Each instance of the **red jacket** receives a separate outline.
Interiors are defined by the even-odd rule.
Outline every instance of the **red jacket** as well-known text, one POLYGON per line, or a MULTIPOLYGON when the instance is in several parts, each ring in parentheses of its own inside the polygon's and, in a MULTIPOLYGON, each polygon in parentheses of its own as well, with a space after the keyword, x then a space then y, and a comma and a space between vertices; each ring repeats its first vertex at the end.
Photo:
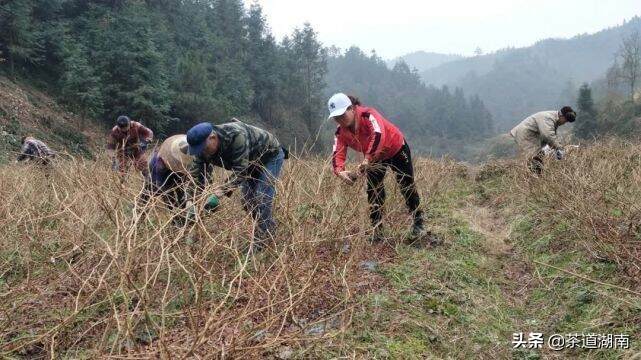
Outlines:
POLYGON ((376 110, 372 108, 360 106, 355 106, 356 114, 356 134, 348 129, 344 129, 338 126, 335 135, 332 161, 334 173, 337 174, 345 169, 345 160, 348 147, 363 153, 366 158, 372 163, 384 160, 391 158, 398 153, 404 143, 404 137, 400 130, 385 118, 376 110))
POLYGON ((131 121, 130 124, 129 131, 125 132, 121 131, 118 126, 114 126, 109 135, 107 143, 107 148, 113 150, 117 150, 121 151, 126 150, 135 150, 138 148, 140 140, 143 140, 149 142, 153 139, 153 131, 136 121, 131 121))

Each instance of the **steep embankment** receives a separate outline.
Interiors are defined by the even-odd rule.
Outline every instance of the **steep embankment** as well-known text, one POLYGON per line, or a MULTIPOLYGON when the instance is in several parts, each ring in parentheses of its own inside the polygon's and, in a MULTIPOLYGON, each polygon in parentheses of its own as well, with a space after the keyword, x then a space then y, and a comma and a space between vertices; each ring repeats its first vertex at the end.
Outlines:
POLYGON ((104 132, 103 128, 91 120, 82 119, 78 116, 66 111, 51 97, 28 85, 12 81, 6 77, 0 76, 0 163, 4 163, 14 158, 20 149, 20 138, 28 134, 44 141, 63 156, 66 154, 90 157, 93 149, 96 145, 104 132))

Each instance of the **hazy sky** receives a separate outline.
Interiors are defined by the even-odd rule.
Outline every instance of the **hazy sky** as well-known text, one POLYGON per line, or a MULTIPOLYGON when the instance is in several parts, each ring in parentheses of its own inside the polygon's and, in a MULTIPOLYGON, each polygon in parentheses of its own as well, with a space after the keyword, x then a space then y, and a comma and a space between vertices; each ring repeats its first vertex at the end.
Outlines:
MULTIPOLYGON (((374 49, 385 58, 391 58, 418 50, 471 55, 478 45, 485 53, 509 46, 528 46, 541 39, 553 37, 569 37, 582 33, 590 33, 619 24, 635 15, 641 15, 641 0, 479 0, 475 1, 447 0, 428 0, 422 1, 400 0, 383 1, 375 0, 258 0, 263 8, 274 35, 279 39, 304 23, 309 21, 319 33, 320 39, 326 46, 333 45, 343 48, 355 45, 366 51, 374 49)), ((248 5, 254 0, 245 0, 248 5)))

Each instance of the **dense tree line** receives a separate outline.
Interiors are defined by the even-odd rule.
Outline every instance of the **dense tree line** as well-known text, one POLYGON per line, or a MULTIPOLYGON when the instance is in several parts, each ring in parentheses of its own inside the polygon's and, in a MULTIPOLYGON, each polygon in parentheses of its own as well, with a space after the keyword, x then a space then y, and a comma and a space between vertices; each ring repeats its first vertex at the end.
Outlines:
MULTIPOLYGON (((621 53, 621 40, 641 30, 641 18, 634 17, 621 25, 603 30, 593 34, 582 34, 569 39, 549 39, 540 41, 530 47, 505 49, 485 55, 475 56, 449 62, 422 72, 422 77, 426 82, 439 86, 443 84, 460 87, 469 95, 478 94, 493 115, 497 128, 502 131, 506 131, 531 113, 570 104, 575 100, 579 85, 584 82, 591 82, 602 76, 611 64, 614 56, 621 53)), ((628 47, 631 51, 625 52, 619 61, 620 68, 628 71, 631 67, 629 61, 630 55, 640 50, 628 47)), ((621 71, 631 80, 636 81, 635 73, 621 71)))
POLYGON ((635 99, 631 99, 627 93, 619 94, 621 93, 611 92, 604 96, 594 99, 592 88, 589 84, 583 84, 579 91, 578 100, 578 118, 574 130, 574 134, 579 140, 588 141, 610 137, 618 137, 636 140, 641 134, 641 103, 635 99))
POLYGON ((401 127, 416 142, 428 148, 436 141, 447 143, 481 138, 493 132, 492 118, 478 97, 467 99, 460 89, 426 87, 415 72, 402 62, 389 70, 377 55, 367 56, 355 47, 344 53, 323 47, 309 23, 278 42, 271 34, 260 6, 256 3, 246 8, 241 0, 8 0, 0 4, 0 57, 7 59, 0 66, 0 70, 15 78, 26 78, 45 87, 73 110, 87 119, 99 119, 110 125, 118 114, 127 114, 148 124, 161 136, 185 130, 189 126, 204 119, 222 123, 234 115, 274 130, 287 145, 301 145, 312 140, 328 141, 333 132, 324 131, 327 96, 336 91, 352 92, 362 97, 363 101, 379 108, 401 127))
POLYGON ((491 115, 477 95, 468 100, 460 88, 451 90, 447 87, 438 88, 424 84, 416 70, 412 70, 405 62, 400 61, 390 70, 384 61, 374 53, 369 56, 354 46, 343 53, 334 49, 330 51, 327 94, 339 91, 356 94, 366 104, 378 108, 401 128, 416 148, 424 152, 440 155, 447 152, 462 155, 461 147, 463 143, 476 142, 494 134, 494 127, 491 115))
POLYGON ((167 133, 184 129, 195 122, 206 119, 217 121, 233 116, 250 117, 276 129, 289 128, 292 121, 300 120, 294 134, 305 138, 316 131, 321 117, 326 55, 312 28, 306 25, 278 43, 270 33, 259 5, 253 5, 247 10, 241 0, 147 0, 9 0, 0 5, 0 49, 6 58, 4 70, 13 76, 28 75, 32 78, 45 79, 54 91, 73 109, 89 117, 97 117, 109 122, 118 114, 127 113, 150 124, 161 132, 167 133), (172 118, 180 118, 180 123, 172 122, 172 118))

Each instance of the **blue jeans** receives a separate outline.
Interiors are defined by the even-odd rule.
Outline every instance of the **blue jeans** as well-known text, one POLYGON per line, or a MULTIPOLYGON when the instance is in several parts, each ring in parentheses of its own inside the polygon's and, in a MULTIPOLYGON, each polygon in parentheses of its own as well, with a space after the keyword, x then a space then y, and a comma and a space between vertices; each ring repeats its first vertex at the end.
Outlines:
POLYGON ((273 202, 276 191, 275 186, 275 180, 279 177, 284 160, 284 151, 281 149, 278 154, 268 161, 262 167, 257 166, 249 179, 244 181, 241 185, 241 189, 244 207, 247 211, 251 212, 252 216, 257 223, 258 236, 263 236, 270 232, 273 235, 275 228, 275 223, 273 219, 272 212, 273 202))

